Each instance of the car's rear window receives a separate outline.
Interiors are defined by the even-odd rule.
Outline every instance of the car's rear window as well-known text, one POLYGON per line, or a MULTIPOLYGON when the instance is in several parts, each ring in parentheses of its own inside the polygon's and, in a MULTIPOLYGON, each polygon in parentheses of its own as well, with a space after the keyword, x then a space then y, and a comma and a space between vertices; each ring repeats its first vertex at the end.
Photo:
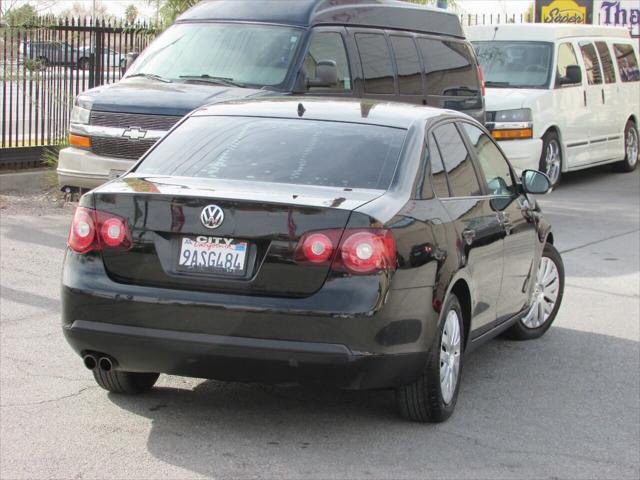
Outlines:
POLYGON ((153 175, 164 175, 252 181, 386 190, 391 183, 407 130, 381 126, 300 119, 284 119, 244 117, 202 116, 190 118, 159 143, 137 168, 138 173, 153 175))

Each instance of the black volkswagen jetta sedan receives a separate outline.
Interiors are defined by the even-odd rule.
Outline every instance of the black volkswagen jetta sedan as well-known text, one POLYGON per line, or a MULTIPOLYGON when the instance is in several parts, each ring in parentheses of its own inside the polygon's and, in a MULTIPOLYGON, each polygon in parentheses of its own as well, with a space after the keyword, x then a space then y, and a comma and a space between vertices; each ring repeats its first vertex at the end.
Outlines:
POLYGON ((118 394, 149 391, 161 373, 243 382, 321 384, 360 389, 395 388, 401 415, 415 421, 444 421, 456 404, 464 355, 473 347, 504 331, 518 340, 540 337, 551 325, 561 304, 564 276, 562 261, 554 247, 550 227, 530 194, 547 192, 549 179, 540 172, 526 170, 520 180, 483 126, 462 113, 423 107, 367 101, 287 98, 230 102, 201 108, 184 119, 125 175, 83 195, 73 219, 64 266, 62 294, 64 335, 103 388, 118 394))

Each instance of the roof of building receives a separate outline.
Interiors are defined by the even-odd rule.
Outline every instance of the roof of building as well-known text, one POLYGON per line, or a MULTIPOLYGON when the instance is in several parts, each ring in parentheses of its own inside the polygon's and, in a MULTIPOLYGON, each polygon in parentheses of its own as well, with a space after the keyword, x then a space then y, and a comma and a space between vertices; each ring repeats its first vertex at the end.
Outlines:
POLYGON ((208 105, 197 110, 191 115, 196 116, 241 116, 254 117, 304 119, 376 125, 408 129, 413 123, 426 120, 443 115, 466 116, 458 112, 416 105, 379 101, 355 99, 336 99, 305 97, 270 97, 255 99, 236 100, 208 105))
POLYGON ((346 25, 376 27, 432 33, 460 37, 465 37, 458 18, 455 14, 446 11, 394 0, 221 0, 212 0, 199 3, 180 17, 179 22, 206 20, 268 23, 308 27, 318 25, 346 25))
POLYGON ((628 30, 622 27, 613 27, 596 25, 548 24, 530 23, 532 24, 511 24, 472 26, 465 28, 468 39, 472 41, 511 41, 515 40, 526 41, 553 41, 557 39, 577 37, 602 37, 631 38, 628 30))

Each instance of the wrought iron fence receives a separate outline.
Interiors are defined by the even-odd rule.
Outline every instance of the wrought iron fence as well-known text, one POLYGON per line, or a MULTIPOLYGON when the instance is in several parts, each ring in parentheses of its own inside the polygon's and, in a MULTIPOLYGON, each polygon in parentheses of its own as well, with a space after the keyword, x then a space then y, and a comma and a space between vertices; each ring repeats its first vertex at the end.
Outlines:
POLYGON ((118 81, 121 77, 127 53, 144 49, 157 34, 157 30, 145 24, 128 25, 120 23, 116 24, 101 21, 42 18, 37 25, 18 28, 2 27, 0 35, 0 79, 2 77, 0 131, 0 156, 6 158, 9 154, 7 148, 54 145, 65 141, 68 122, 74 99, 81 92, 93 87, 118 81))

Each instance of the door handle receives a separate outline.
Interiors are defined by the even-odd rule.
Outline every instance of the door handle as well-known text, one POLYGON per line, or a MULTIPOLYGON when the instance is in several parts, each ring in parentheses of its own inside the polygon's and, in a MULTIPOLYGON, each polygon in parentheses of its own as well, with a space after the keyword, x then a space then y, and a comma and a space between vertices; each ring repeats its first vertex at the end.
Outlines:
POLYGON ((586 91, 583 90, 583 94, 584 104, 585 108, 587 105, 587 96, 586 91))
POLYGON ((605 104, 605 94, 604 89, 601 90, 602 98, 602 103, 605 104))
POLYGON ((471 245, 473 241, 476 236, 476 231, 472 229, 465 229, 462 233, 462 235, 468 245, 471 245))

